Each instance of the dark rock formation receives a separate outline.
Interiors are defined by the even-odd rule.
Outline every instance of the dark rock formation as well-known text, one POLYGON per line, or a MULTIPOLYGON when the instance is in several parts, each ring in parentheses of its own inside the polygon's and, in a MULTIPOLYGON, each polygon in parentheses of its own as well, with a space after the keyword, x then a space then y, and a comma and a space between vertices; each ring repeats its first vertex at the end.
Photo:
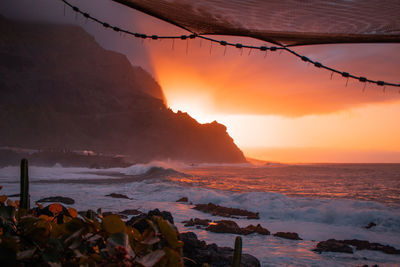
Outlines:
POLYGON ((214 223, 209 225, 206 229, 208 231, 214 232, 217 233, 227 233, 238 234, 242 234, 242 230, 234 221, 228 220, 219 220, 221 221, 217 221, 214 223))
POLYGON ((134 209, 127 209, 125 210, 124 210, 120 212, 119 213, 119 214, 128 215, 137 215, 142 214, 142 212, 138 210, 134 209))
POLYGON ((383 245, 379 243, 372 243, 368 241, 362 240, 353 239, 351 240, 340 240, 342 243, 353 246, 358 250, 371 250, 382 251, 383 253, 390 254, 400 254, 400 250, 388 245, 383 245))
POLYGON ((174 220, 172 215, 170 212, 164 211, 160 211, 159 209, 155 209, 150 211, 146 214, 142 213, 136 216, 134 216, 129 220, 126 223, 127 225, 132 226, 136 228, 140 231, 146 229, 148 223, 145 221, 153 216, 159 216, 166 220, 167 220, 172 224, 174 224, 174 220))
POLYGON ((242 228, 242 234, 246 235, 248 234, 257 233, 263 235, 270 235, 270 231, 269 231, 265 228, 264 228, 259 224, 256 225, 258 226, 250 225, 246 226, 248 227, 242 228))
POLYGON ((188 221, 184 221, 181 223, 185 223, 184 227, 197 226, 208 226, 211 221, 212 220, 204 219, 194 218, 194 219, 192 218, 188 221))
POLYGON ((334 239, 330 239, 326 241, 322 241, 318 243, 316 248, 313 251, 321 253, 322 252, 338 252, 349 253, 353 253, 353 249, 350 246, 339 241, 334 239))
MULTIPOLYGON (((196 234, 192 232, 185 233, 181 233, 180 238, 184 243, 183 251, 186 258, 185 263, 185 267, 201 267, 207 264, 211 267, 224 267, 232 265, 233 255, 233 249, 226 247, 219 247, 215 244, 211 244, 207 245, 204 241, 198 240, 196 234)), ((261 266, 259 261, 254 256, 247 254, 243 254, 241 264, 242 267, 257 267, 261 266)))
POLYGON ((179 199, 175 202, 183 202, 187 203, 188 202, 188 198, 187 197, 183 197, 179 199))
POLYGON ((57 202, 69 205, 71 205, 75 203, 74 199, 67 197, 57 196, 53 196, 55 197, 49 197, 38 200, 37 202, 57 202))
POLYGON ((156 209, 149 211, 147 216, 150 217, 155 216, 159 216, 166 220, 167 220, 172 224, 174 224, 174 220, 172 214, 170 212, 166 211, 159 211, 159 209, 156 209))
POLYGON ((274 234, 274 236, 287 239, 296 240, 302 240, 302 238, 300 238, 298 234, 294 232, 278 232, 274 234))
POLYGON ((263 228, 260 224, 256 225, 258 226, 250 225, 244 228, 240 228, 234 221, 228 220, 220 220, 222 221, 217 221, 213 223, 210 223, 206 229, 208 231, 214 232, 217 233, 229 233, 233 234, 246 235, 256 233, 263 235, 269 235, 270 233, 267 229, 263 228))
POLYGON ((229 208, 213 204, 214 203, 210 203, 206 204, 197 204, 193 209, 212 214, 213 215, 225 217, 236 218, 245 217, 248 219, 259 219, 259 214, 258 212, 256 213, 245 210, 233 208, 229 208))
POLYGON ((94 38, 77 26, 68 26, 8 21, 0 16, 0 130, 0 147, 4 146, 42 149, 65 148, 69 150, 89 150, 105 154, 119 154, 128 155, 131 162, 147 162, 153 160, 173 159, 189 162, 245 162, 245 158, 226 131, 226 127, 216 122, 200 124, 186 113, 175 113, 166 107, 163 98, 161 88, 150 75, 138 67, 133 67, 124 55, 114 52, 105 50, 96 43, 94 38))
POLYGON ((371 250, 380 251, 387 254, 400 254, 400 250, 388 245, 383 245, 379 243, 372 243, 368 241, 355 239, 349 240, 342 240, 328 239, 330 240, 320 242, 317 244, 317 248, 313 251, 322 252, 327 251, 352 253, 352 249, 349 247, 352 246, 359 250, 371 250), (351 252, 347 249, 350 248, 351 252))
POLYGON ((117 198, 128 199, 132 199, 127 196, 123 194, 115 193, 111 193, 107 195, 104 196, 108 197, 117 198))
POLYGON ((376 226, 377 225, 373 222, 371 222, 366 226, 363 228, 368 229, 369 229, 376 226))

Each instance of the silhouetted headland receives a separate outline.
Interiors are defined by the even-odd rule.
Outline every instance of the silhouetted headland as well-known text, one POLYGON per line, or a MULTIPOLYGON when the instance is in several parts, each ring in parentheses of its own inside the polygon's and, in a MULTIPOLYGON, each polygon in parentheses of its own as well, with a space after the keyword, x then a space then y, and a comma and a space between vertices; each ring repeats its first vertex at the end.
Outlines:
POLYGON ((94 38, 78 26, 17 22, 0 17, 0 31, 2 37, 0 41, 0 88, 0 147, 6 146, 45 150, 53 148, 66 148, 70 150, 91 150, 105 154, 120 154, 127 155, 130 162, 134 163, 168 159, 189 162, 218 162, 237 163, 245 161, 244 155, 229 136, 225 126, 216 122, 200 124, 186 113, 175 113, 166 106, 161 88, 151 76, 141 68, 132 66, 124 55, 104 49, 95 42, 94 38))

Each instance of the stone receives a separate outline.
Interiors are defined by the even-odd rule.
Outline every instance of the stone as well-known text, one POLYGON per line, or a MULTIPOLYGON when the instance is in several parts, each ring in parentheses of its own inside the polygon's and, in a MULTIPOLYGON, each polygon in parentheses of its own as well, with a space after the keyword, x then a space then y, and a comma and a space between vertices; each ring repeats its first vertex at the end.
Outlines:
POLYGON ((300 238, 298 234, 294 232, 278 232, 274 234, 274 236, 287 239, 294 240, 302 240, 302 238, 300 238))
POLYGON ((116 193, 112 193, 105 196, 107 196, 108 197, 117 198, 128 199, 132 199, 127 196, 123 194, 116 193))
POLYGON ((257 233, 263 235, 270 235, 270 231, 269 231, 265 228, 264 228, 259 224, 256 225, 258 226, 250 225, 246 226, 248 227, 242 228, 242 233, 246 235, 248 234, 257 233))
POLYGON ((167 220, 172 224, 174 224, 174 220, 172 214, 170 212, 166 211, 164 211, 160 212, 159 209, 155 209, 150 211, 149 211, 147 216, 150 217, 155 216, 159 216, 166 220, 167 220))
POLYGON ((204 219, 194 218, 194 219, 192 218, 188 221, 184 221, 181 223, 185 223, 184 227, 197 226, 208 226, 211 221, 212 220, 204 219))
POLYGON ((37 202, 56 202, 65 204, 69 205, 73 205, 75 203, 74 199, 67 197, 57 196, 53 196, 55 197, 49 197, 38 200, 37 202))
POLYGON ((321 253, 322 252, 336 252, 349 253, 353 253, 353 250, 349 245, 345 244, 339 240, 331 239, 328 240, 319 242, 317 245, 317 246, 313 251, 321 253))
MULTIPOLYGON (((209 223, 208 227, 205 229, 208 231, 218 233, 227 233, 243 235, 247 235, 251 234, 256 233, 263 235, 268 235, 271 233, 265 228, 264 228, 259 224, 256 226, 252 225, 248 225, 248 226, 244 228, 240 228, 236 223, 236 222, 229 220, 219 220, 221 221, 216 221, 212 223, 209 223)), ((191 221, 188 222, 191 223, 191 221)))
MULTIPOLYGON (((181 233, 179 236, 180 240, 184 242, 183 251, 185 259, 185 267, 200 267, 204 266, 217 267, 224 267, 232 265, 233 255, 234 249, 227 247, 219 247, 215 244, 206 244, 206 242, 197 239, 196 233, 191 232, 181 233)), ((260 267, 261 265, 257 258, 251 255, 247 254, 242 254, 241 267, 260 267)))
POLYGON ((188 202, 188 198, 187 197, 183 197, 179 199, 175 202, 182 202, 187 203, 188 202))
POLYGON ((119 214, 128 215, 137 215, 142 214, 142 212, 138 210, 134 209, 127 209, 125 210, 124 210, 120 212, 119 213, 119 214))
POLYGON ((356 247, 357 250, 371 250, 380 251, 387 254, 400 254, 400 250, 395 248, 391 246, 385 245, 378 243, 372 243, 368 241, 355 239, 351 239, 353 240, 343 240, 339 241, 345 244, 350 245, 356 247))
POLYGON ((236 218, 244 217, 248 219, 259 219, 259 215, 258 211, 257 213, 245 210, 234 208, 230 208, 217 205, 216 205, 212 203, 207 203, 209 204, 199 204, 195 205, 194 209, 207 213, 217 216, 236 218))
POLYGON ((242 230, 234 221, 228 220, 220 220, 210 224, 209 225, 206 229, 208 231, 218 233, 227 233, 238 234, 242 234, 242 230))
POLYGON ((363 228, 368 229, 369 229, 376 226, 377 225, 373 222, 371 222, 366 226, 363 228))

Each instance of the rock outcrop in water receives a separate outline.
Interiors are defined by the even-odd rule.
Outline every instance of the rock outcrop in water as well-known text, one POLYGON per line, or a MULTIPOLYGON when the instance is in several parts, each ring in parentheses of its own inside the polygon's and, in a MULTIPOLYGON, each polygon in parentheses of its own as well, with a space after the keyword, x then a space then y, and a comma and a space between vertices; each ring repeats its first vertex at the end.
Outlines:
POLYGON ((227 133, 226 127, 216 122, 200 124, 186 113, 175 113, 166 107, 161 88, 148 73, 138 67, 133 67, 124 55, 114 52, 105 50, 96 43, 93 37, 77 26, 57 25, 38 23, 13 22, 0 17, 0 129, 0 147, 5 146, 39 149, 65 148, 71 150, 80 150, 85 149, 103 153, 129 155, 131 162, 144 162, 167 159, 182 160, 189 162, 245 162, 244 156, 227 133))
POLYGON ((353 253, 353 249, 349 246, 353 246, 357 250, 369 250, 380 251, 387 254, 395 254, 400 255, 400 250, 388 245, 384 245, 379 243, 374 243, 364 240, 353 239, 351 240, 340 240, 330 239, 328 240, 319 242, 314 250, 314 251, 319 252, 336 252, 353 253))

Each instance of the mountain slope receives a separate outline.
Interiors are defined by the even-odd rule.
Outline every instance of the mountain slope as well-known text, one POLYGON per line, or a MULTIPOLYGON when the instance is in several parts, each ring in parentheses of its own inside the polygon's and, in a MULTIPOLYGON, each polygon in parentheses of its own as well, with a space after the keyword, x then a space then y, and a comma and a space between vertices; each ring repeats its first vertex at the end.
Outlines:
POLYGON ((0 146, 13 146, 40 149, 56 148, 79 149, 88 149, 105 153, 127 154, 135 161, 142 162, 159 159, 173 159, 194 162, 245 162, 244 156, 227 133, 225 126, 215 122, 208 124, 200 124, 184 112, 174 113, 164 105, 162 89, 148 73, 138 67, 133 67, 123 54, 105 50, 96 43, 93 38, 77 26, 16 22, 0 18, 0 146))

